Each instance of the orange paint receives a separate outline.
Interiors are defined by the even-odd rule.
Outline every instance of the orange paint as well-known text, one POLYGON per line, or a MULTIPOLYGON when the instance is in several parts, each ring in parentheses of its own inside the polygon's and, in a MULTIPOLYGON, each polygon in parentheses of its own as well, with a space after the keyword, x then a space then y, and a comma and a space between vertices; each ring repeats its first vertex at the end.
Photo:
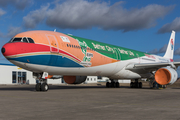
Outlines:
POLYGON ((75 83, 76 79, 76 76, 63 76, 64 81, 68 84, 72 84, 75 83))
POLYGON ((48 75, 47 79, 49 79, 53 77, 53 75, 48 75))
POLYGON ((167 70, 163 68, 162 68, 158 70, 157 70, 155 74, 155 79, 158 84, 162 85, 166 85, 170 82, 171 78, 171 73, 167 70))
MULTIPOLYGON (((45 45, 52 46, 65 51, 76 57, 82 61, 83 61, 84 56, 85 56, 82 51, 80 47, 79 48, 76 46, 80 46, 77 40, 65 34, 60 33, 51 31, 27 31, 29 32, 24 32, 16 35, 15 37, 28 37, 32 38, 35 42, 37 44, 43 44, 45 45), (61 36, 65 37, 69 39, 69 42, 64 42, 61 37, 61 36), (67 47, 67 44, 73 45, 73 47, 67 47)), ((93 55, 90 62, 91 62, 91 67, 96 66, 112 63, 119 61, 114 59, 113 59, 100 54, 100 53, 90 50, 87 49, 88 54, 89 53, 92 53, 93 55)))

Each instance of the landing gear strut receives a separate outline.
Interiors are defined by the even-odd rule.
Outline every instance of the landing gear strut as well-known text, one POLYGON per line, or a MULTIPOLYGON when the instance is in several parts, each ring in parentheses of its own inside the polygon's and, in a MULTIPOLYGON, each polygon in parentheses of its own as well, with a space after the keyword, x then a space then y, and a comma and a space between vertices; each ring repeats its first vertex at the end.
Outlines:
POLYGON ((131 88, 142 88, 142 82, 138 82, 138 79, 135 79, 135 82, 131 82, 130 85, 131 88))
POLYGON ((112 82, 107 82, 106 85, 107 88, 119 88, 120 85, 119 82, 111 81, 112 82))
POLYGON ((157 89, 164 89, 168 86, 164 85, 162 85, 158 84, 154 79, 149 82, 150 88, 157 89))
POLYGON ((39 73, 34 73, 33 71, 33 78, 34 78, 39 82, 36 83, 35 90, 38 91, 48 91, 49 85, 48 87, 47 81, 48 73, 47 72, 39 73))
POLYGON ((47 80, 46 79, 42 79, 38 81, 41 83, 37 83, 35 87, 36 91, 48 91, 49 85, 48 87, 47 80))

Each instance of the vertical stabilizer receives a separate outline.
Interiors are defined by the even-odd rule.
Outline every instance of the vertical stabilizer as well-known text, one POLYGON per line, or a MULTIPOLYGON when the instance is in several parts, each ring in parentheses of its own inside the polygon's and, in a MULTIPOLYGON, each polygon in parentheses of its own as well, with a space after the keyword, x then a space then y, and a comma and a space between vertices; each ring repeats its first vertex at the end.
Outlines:
POLYGON ((175 31, 172 31, 168 45, 166 52, 164 56, 164 58, 174 59, 173 58, 174 52, 175 38, 175 31))

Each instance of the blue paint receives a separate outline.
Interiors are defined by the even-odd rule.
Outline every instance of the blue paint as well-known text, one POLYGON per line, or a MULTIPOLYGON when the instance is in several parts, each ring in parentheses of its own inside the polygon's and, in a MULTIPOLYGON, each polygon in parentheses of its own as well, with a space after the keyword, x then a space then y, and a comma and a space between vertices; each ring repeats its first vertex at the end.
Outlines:
POLYGON ((19 57, 15 58, 8 58, 8 60, 12 60, 20 62, 33 64, 42 65, 50 66, 59 67, 83 67, 83 66, 77 63, 72 60, 65 57, 64 57, 57 55, 36 55, 32 56, 19 57))

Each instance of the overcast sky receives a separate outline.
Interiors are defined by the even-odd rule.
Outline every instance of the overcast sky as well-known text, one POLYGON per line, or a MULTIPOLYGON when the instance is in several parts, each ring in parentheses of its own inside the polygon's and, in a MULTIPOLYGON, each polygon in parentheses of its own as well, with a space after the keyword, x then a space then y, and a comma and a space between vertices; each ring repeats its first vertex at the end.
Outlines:
MULTIPOLYGON (((145 52, 149 52, 154 54, 163 55, 166 49, 172 29, 176 31, 176 38, 175 55, 174 59, 179 60, 180 58, 180 1, 178 0, 134 0, 126 0, 122 1, 118 0, 0 0, 0 47, 10 40, 15 34, 26 31, 35 30, 48 30, 52 31, 55 29, 59 32, 72 34, 76 36, 87 38, 110 44, 116 45, 133 49, 145 52)), ((1 53, 0 60, 5 60, 1 53)))

